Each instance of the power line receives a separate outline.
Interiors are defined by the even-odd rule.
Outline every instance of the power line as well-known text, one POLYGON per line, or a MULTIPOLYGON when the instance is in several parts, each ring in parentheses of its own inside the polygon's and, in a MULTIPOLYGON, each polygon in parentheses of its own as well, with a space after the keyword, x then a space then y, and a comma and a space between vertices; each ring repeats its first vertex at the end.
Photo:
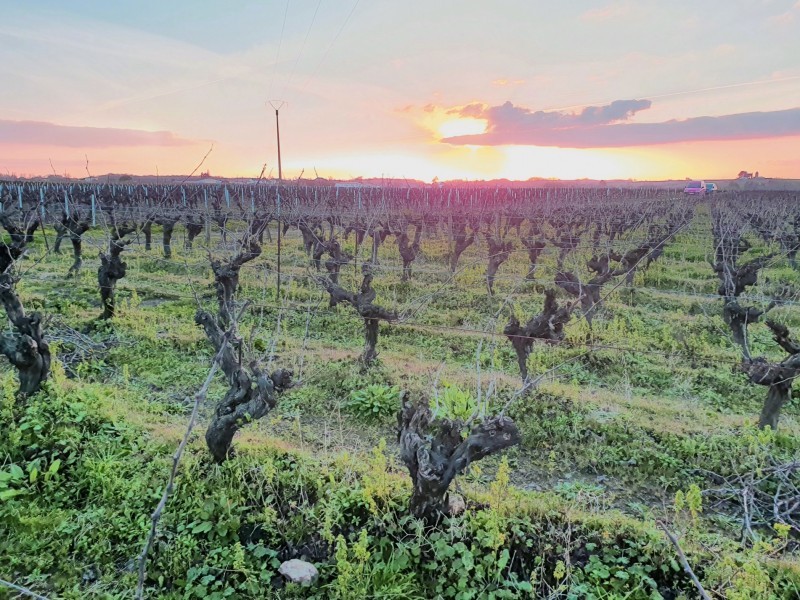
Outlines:
POLYGON ((272 79, 270 83, 269 91, 269 95, 271 98, 273 86, 276 74, 277 67, 280 55, 282 43, 288 11, 289 4, 289 0, 286 0, 286 2, 282 26, 274 65, 273 66, 273 70, 272 79))
POLYGON ((318 0, 318 2, 300 49, 295 61, 288 80, 284 88, 284 96, 292 82, 299 62, 304 50, 312 28, 315 22, 317 14, 323 0, 318 0))
MULTIPOLYGON (((656 99, 686 95, 714 91, 767 84, 773 84, 796 80, 800 79, 799 75, 776 78, 756 80, 707 87, 687 90, 668 92, 664 92, 656 94, 646 94, 642 97, 649 99, 656 99)), ((568 110, 576 108, 582 108, 595 105, 606 104, 613 102, 616 98, 602 100, 581 104, 576 104, 568 106, 552 107, 540 109, 548 111, 557 111, 568 110)))
POLYGON ((344 21, 323 54, 318 64, 301 89, 300 94, 303 94, 306 90, 309 84, 319 71, 330 51, 340 36, 356 9, 360 0, 356 0, 353 6, 347 15, 344 21))

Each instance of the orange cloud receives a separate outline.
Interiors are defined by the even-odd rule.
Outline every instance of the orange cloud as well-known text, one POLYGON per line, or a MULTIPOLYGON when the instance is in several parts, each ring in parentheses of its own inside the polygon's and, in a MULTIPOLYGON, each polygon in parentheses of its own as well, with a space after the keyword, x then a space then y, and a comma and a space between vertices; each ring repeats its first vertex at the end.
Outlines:
POLYGON ((496 79, 492 81, 493 85, 501 87, 505 87, 521 85, 525 83, 525 79, 513 79, 499 78, 501 79, 496 79))

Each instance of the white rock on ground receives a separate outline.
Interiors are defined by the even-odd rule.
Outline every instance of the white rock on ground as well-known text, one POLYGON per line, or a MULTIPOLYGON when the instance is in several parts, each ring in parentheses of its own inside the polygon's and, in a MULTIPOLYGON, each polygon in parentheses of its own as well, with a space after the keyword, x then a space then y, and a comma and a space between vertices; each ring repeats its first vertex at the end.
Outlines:
POLYGON ((291 582, 303 585, 311 585, 317 581, 319 573, 316 567, 311 563, 297 559, 292 559, 282 563, 279 568, 279 573, 291 582))
POLYGON ((464 499, 461 495, 455 494, 448 494, 448 512, 451 516, 455 516, 459 515, 464 512, 466 508, 466 504, 464 499))

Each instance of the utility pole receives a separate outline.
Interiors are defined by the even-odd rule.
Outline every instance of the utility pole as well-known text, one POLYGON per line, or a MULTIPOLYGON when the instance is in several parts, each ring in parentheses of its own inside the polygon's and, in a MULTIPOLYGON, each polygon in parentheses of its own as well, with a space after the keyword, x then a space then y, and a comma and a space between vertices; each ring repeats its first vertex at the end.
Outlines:
POLYGON ((282 182, 282 168, 280 146, 279 117, 279 111, 285 103, 282 101, 269 101, 269 103, 275 111, 276 125, 277 149, 279 174, 278 183, 276 187, 277 199, 276 207, 278 228, 277 235, 277 279, 276 302, 280 304, 281 272, 281 240, 282 234, 281 209, 280 186, 282 182))
POLYGON ((282 169, 281 154, 280 141, 279 118, 279 109, 277 108, 275 109, 276 125, 277 149, 278 164, 279 172, 279 180, 282 180, 282 169))

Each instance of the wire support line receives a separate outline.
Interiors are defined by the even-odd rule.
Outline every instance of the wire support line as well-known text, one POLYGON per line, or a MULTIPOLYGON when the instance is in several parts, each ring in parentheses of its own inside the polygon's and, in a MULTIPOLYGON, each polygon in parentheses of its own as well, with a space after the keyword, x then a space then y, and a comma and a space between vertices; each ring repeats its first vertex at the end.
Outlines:
MULTIPOLYGON (((412 321, 401 316, 398 320, 388 324, 388 333, 384 329, 384 335, 390 336, 406 329, 430 332, 436 331, 450 333, 461 336, 478 336, 491 339, 504 338, 523 339, 542 343, 543 347, 556 346, 569 349, 596 350, 606 350, 640 355, 644 354, 672 359, 690 360, 696 363, 718 364, 722 363, 737 366, 748 363, 741 359, 734 360, 718 355, 708 355, 691 352, 683 353, 671 351, 620 345, 600 342, 584 342, 569 340, 543 340, 533 337, 521 335, 509 335, 496 330, 489 330, 472 327, 457 327, 412 321)), ((300 303, 277 303, 248 301, 250 309, 268 311, 287 311, 301 314, 305 316, 309 309, 314 309, 313 318, 321 314, 344 316, 354 322, 364 320, 354 312, 344 310, 344 315, 336 309, 323 308, 327 296, 322 295, 312 302, 300 303)), ((176 299, 196 301, 196 296, 179 292, 170 292, 170 297, 167 301, 176 299)), ((52 279, 42 280, 52 283, 52 279)))
MULTIPOLYGON (((485 267, 488 257, 479 257, 475 261, 462 260, 458 270, 454 273, 447 268, 441 269, 424 269, 412 267, 413 273, 420 274, 445 276, 454 280, 456 276, 466 276, 466 271, 485 267)), ((724 299, 720 294, 699 292, 692 290, 635 285, 632 290, 658 294, 692 297, 713 300, 724 299)), ((494 282, 518 282, 545 286, 555 285, 553 280, 529 276, 517 274, 499 274, 494 277, 494 282)), ((761 294, 743 294, 738 297, 740 301, 769 303, 776 300, 780 305, 800 306, 800 300, 780 299, 761 294)), ((389 262, 382 257, 380 262, 372 266, 374 272, 402 273, 404 269, 399 262, 389 262)), ((158 256, 138 253, 128 255, 130 260, 144 260, 172 266, 177 265, 176 260, 158 256)), ((252 262, 243 264, 241 269, 277 274, 277 270, 270 268, 265 262, 252 262)), ((282 261, 282 265, 301 270, 307 269, 311 264, 310 259, 306 261, 282 261)), ((546 270, 554 274, 560 272, 557 267, 543 263, 537 264, 536 271, 546 270)), ((312 279, 314 275, 292 274, 283 272, 282 276, 292 276, 298 279, 312 279)), ((718 285, 718 281, 710 269, 706 283, 710 285, 718 285)), ((205 262, 189 266, 200 270, 208 270, 205 262)), ((681 264, 677 262, 658 260, 660 265, 681 264)), ((347 266, 352 268, 352 262, 342 266, 343 272, 347 266)), ((402 282, 389 282, 388 287, 402 282)), ((320 261, 324 263, 324 258, 320 261)))
MULTIPOLYGON (((130 219, 138 218, 155 226, 159 226, 155 219, 166 214, 174 213, 181 215, 176 224, 183 227, 189 218, 196 217, 209 220, 212 227, 220 232, 242 232, 249 221, 244 217, 267 218, 273 223, 278 220, 274 213, 252 213, 248 208, 238 215, 227 212, 219 212, 217 208, 199 208, 176 206, 159 211, 155 209, 115 207, 113 209, 97 208, 95 213, 109 216, 113 213, 119 222, 123 222, 130 219), (239 229, 220 226, 217 219, 238 223, 239 229)), ((621 234, 613 240, 602 239, 595 243, 581 243, 569 247, 569 252, 576 250, 591 250, 596 253, 606 249, 624 247, 632 249, 646 243, 652 243, 652 237, 629 237, 621 234)), ((713 247, 707 243, 711 240, 710 231, 698 228, 676 233, 673 243, 689 240, 708 247, 709 252, 713 247)), ((298 224, 307 224, 313 220, 296 216, 297 211, 290 206, 282 206, 281 209, 285 214, 280 223, 288 223, 291 229, 296 229, 298 224)), ((506 239, 511 242, 526 239, 545 242, 545 250, 562 250, 545 235, 529 235, 522 233, 519 236, 510 233, 506 239)), ((54 227, 63 214, 63 206, 46 207, 47 223, 49 227, 54 227)), ((422 239, 429 242, 445 242, 453 239, 441 236, 439 225, 435 234, 422 239)), ((72 205, 70 209, 85 215, 92 210, 90 205, 72 205)), ((363 217, 367 213, 337 211, 337 217, 363 217)), ((480 247, 486 245, 478 235, 484 231, 473 232, 477 240, 468 247, 480 247)), ((526 247, 516 247, 509 251, 515 253, 527 253, 526 247)), ((768 248, 770 244, 781 245, 777 238, 769 242, 764 241, 768 248)), ((343 233, 339 232, 332 237, 339 239, 348 239, 343 233)), ((342 222, 336 226, 352 225, 347 222, 342 222)), ((396 238, 398 233, 390 232, 389 236, 396 238)), ((393 245, 397 242, 393 238, 387 245, 393 245)), ((372 231, 372 226, 364 225, 368 231, 372 231)), ((678 245, 686 250, 691 248, 684 245, 678 245)), ((785 250, 788 252, 796 248, 792 246, 785 250)))

